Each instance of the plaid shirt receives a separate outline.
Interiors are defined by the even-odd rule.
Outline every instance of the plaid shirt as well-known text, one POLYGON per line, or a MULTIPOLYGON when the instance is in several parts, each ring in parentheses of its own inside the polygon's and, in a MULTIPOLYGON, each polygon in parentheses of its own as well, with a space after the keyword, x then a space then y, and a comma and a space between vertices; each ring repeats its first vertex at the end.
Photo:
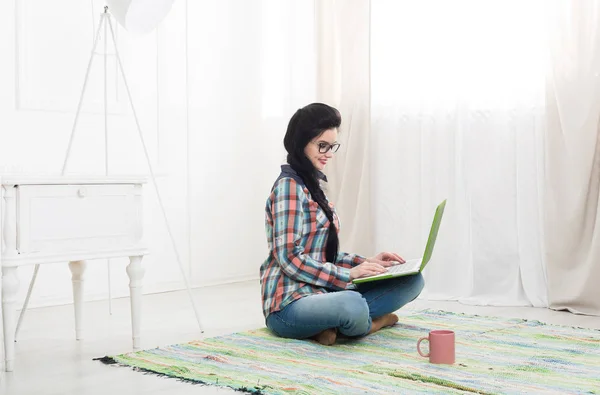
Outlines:
MULTIPOLYGON (((308 295, 343 290, 349 286, 351 268, 363 262, 365 258, 359 255, 340 252, 335 263, 326 262, 325 248, 328 234, 329 222, 323 209, 311 197, 302 180, 289 165, 283 165, 281 174, 275 183, 266 204, 266 233, 269 250, 269 256, 260 267, 263 313, 266 318, 270 313, 280 310, 293 301, 308 295)), ((334 212, 334 223, 339 233, 339 219, 332 203, 328 203, 334 212)), ((321 178, 326 181, 325 176, 321 174, 321 178)))

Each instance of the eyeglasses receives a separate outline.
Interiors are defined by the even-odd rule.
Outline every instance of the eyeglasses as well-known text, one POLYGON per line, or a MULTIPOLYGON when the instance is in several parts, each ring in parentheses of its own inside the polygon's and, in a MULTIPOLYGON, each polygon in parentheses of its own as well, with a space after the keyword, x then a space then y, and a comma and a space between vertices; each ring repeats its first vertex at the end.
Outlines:
POLYGON ((331 144, 324 142, 318 142, 320 143, 313 142, 318 146, 319 152, 323 154, 326 153, 330 150, 334 153, 338 151, 340 145, 339 143, 331 144))

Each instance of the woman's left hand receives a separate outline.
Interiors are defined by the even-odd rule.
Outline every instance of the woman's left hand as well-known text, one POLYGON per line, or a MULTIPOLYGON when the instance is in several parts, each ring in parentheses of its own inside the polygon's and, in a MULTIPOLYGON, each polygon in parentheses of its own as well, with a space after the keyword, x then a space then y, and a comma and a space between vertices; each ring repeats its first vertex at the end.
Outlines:
POLYGON ((405 263, 405 260, 399 255, 395 253, 389 252, 381 252, 375 256, 366 260, 378 263, 385 267, 393 266, 394 262, 405 263))

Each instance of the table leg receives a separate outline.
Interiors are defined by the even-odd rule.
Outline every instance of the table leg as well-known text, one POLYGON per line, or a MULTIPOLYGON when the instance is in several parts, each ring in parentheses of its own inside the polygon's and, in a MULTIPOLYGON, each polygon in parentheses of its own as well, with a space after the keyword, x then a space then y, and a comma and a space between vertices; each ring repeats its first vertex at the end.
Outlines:
POLYGON ((131 309, 132 329, 133 349, 140 349, 140 335, 141 313, 142 281, 145 271, 145 270, 141 263, 143 256, 130 256, 130 263, 127 267, 126 270, 130 280, 130 293, 131 309))
POLYGON ((83 322, 84 282, 84 273, 87 265, 85 261, 71 261, 69 264, 69 268, 72 274, 73 298, 74 302, 75 324, 76 340, 80 340, 84 338, 83 322))
POLYGON ((15 350, 15 335, 17 311, 17 293, 19 286, 19 280, 17 274, 17 267, 2 267, 2 307, 3 323, 4 339, 5 361, 5 371, 12 372, 14 368, 15 350))

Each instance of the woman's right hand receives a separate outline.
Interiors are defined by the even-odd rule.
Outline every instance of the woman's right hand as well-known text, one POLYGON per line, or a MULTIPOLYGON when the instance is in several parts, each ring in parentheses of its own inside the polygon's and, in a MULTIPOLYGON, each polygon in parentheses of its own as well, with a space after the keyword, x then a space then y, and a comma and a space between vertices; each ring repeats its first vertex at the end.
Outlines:
POLYGON ((350 270, 350 281, 363 277, 381 274, 387 272, 387 269, 379 263, 373 262, 367 260, 361 264, 356 266, 350 270))

